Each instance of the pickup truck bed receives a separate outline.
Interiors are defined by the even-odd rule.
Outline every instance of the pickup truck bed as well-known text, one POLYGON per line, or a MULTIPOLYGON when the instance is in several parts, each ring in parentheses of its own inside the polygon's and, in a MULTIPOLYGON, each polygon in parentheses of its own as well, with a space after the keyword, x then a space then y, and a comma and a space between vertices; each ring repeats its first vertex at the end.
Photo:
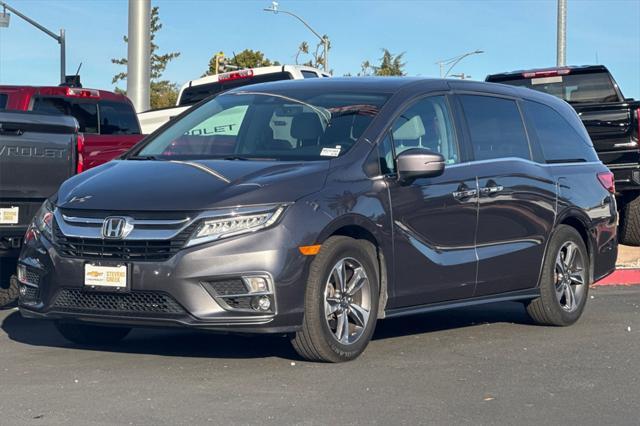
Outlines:
POLYGON ((0 111, 0 306, 10 301, 8 277, 15 272, 15 261, 18 256, 22 240, 29 224, 44 200, 56 192, 60 184, 76 171, 77 152, 78 122, 71 116, 41 114, 29 112, 14 112, 0 111))

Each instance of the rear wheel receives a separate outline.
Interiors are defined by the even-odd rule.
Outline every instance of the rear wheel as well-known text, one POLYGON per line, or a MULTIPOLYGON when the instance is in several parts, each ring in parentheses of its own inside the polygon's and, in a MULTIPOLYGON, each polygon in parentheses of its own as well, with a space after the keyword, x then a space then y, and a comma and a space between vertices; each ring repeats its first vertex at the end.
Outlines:
POLYGON ((362 353, 368 344, 375 328, 379 291, 375 248, 370 242, 341 236, 330 237, 323 245, 319 253, 312 263, 308 279, 305 300, 305 309, 302 330, 296 333, 291 343, 299 355, 308 360, 331 362, 340 362, 354 359, 362 353))
POLYGON ((66 339, 74 343, 92 346, 113 344, 118 342, 125 338, 131 329, 126 327, 113 327, 57 321, 55 325, 62 336, 66 339))
POLYGON ((540 297, 530 302, 527 306, 527 311, 534 321, 540 324, 547 325, 566 326, 575 323, 581 315, 586 304, 589 287, 589 257, 584 243, 579 233, 573 228, 562 224, 554 234, 550 242, 547 255, 545 259, 540 285, 540 297))
POLYGON ((634 196, 627 199, 621 210, 620 225, 618 229, 618 234, 620 243, 632 246, 640 246, 640 195, 634 194, 634 196))

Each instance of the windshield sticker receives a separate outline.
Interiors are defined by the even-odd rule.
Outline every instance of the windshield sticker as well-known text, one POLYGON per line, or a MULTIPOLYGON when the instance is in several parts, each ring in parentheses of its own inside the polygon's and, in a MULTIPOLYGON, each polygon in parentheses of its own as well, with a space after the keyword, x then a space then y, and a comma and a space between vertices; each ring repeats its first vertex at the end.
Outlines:
POLYGON ((338 146, 335 148, 329 148, 327 147, 323 148, 320 154, 322 156, 336 157, 340 155, 341 148, 342 147, 338 146))
POLYGON ((534 85, 542 84, 555 83, 560 83, 564 80, 562 76, 553 76, 551 77, 535 78, 531 79, 531 84, 534 85))

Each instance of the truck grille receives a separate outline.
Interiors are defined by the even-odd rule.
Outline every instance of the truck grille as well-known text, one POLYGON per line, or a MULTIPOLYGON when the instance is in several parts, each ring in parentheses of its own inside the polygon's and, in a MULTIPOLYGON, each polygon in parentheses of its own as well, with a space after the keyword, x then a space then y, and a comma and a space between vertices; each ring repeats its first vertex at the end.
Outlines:
POLYGON ((65 236, 54 221, 54 232, 55 242, 62 256, 89 259, 116 260, 149 261, 164 261, 176 254, 185 244, 191 235, 196 225, 190 225, 172 239, 166 240, 108 240, 97 238, 82 238, 65 236))
POLYGON ((172 297, 165 293, 159 292, 144 292, 140 291, 128 293, 101 293, 85 292, 79 289, 62 289, 57 295, 52 306, 53 310, 81 313, 127 314, 132 316, 163 315, 182 315, 186 312, 172 297))

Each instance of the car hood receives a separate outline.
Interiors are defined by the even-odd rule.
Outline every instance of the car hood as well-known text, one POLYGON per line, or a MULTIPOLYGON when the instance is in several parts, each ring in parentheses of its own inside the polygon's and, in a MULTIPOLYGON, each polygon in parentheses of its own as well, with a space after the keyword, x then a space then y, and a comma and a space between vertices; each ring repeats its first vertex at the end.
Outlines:
POLYGON ((204 210, 213 208, 285 202, 290 202, 321 189, 324 184, 329 165, 329 161, 302 162, 205 160, 193 161, 147 161, 115 160, 75 176, 64 183, 59 190, 56 204, 62 208, 108 210, 151 211, 178 211, 204 210))

